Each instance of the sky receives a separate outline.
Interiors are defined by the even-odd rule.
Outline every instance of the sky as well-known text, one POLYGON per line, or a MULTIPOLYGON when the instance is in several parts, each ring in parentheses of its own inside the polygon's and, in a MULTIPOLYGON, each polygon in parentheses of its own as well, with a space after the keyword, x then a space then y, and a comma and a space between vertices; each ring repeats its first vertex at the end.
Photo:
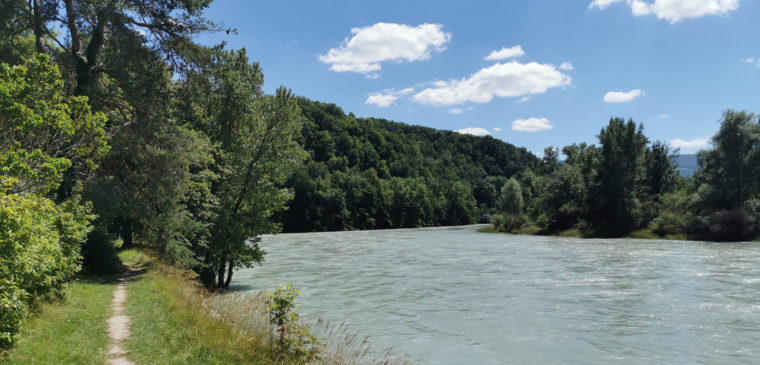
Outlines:
POLYGON ((717 132, 722 113, 728 109, 760 112, 760 0, 657 0, 397 1, 249 1, 215 0, 205 16, 238 32, 205 34, 199 41, 209 44, 225 41, 232 48, 246 48, 251 59, 260 63, 265 75, 264 91, 272 93, 282 84, 305 98, 339 105, 346 113, 478 135, 487 134, 541 155, 545 147, 598 142, 596 137, 612 116, 641 122, 649 139, 665 141, 685 154, 709 147, 709 138, 717 132))

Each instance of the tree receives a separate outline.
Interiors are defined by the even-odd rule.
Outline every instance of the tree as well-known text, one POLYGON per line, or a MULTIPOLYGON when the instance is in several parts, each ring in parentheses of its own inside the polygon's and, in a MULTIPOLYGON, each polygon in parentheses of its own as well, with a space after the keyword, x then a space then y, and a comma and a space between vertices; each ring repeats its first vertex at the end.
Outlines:
POLYGON ((635 195, 637 179, 640 175, 643 154, 647 144, 647 139, 643 134, 641 126, 637 127, 631 119, 627 122, 620 118, 612 118, 607 127, 603 128, 598 136, 600 143, 600 154, 594 186, 592 188, 592 201, 596 202, 598 208, 594 213, 592 223, 597 234, 603 235, 620 236, 629 232, 635 227, 634 210, 638 202, 635 195))
POLYGON ((102 114, 91 114, 86 98, 66 96, 63 91, 63 82, 57 67, 52 64, 47 56, 42 55, 28 60, 25 64, 11 67, 7 64, 0 64, 0 253, 0 347, 9 346, 33 303, 52 295, 63 296, 63 284, 80 269, 81 257, 79 249, 92 227, 90 223, 94 218, 90 213, 90 206, 81 202, 78 194, 68 196, 66 200, 57 202, 51 199, 61 183, 65 171, 76 171, 71 176, 81 178, 88 175, 108 150, 103 129, 106 120, 102 114))
POLYGON ((754 114, 729 110, 724 113, 719 131, 712 139, 713 149, 702 151, 698 154, 699 169, 695 177, 704 187, 700 189, 702 193, 702 203, 711 209, 733 209, 742 207, 747 200, 760 194, 760 127, 754 114))
POLYGON ((663 195, 672 191, 676 184, 679 176, 675 161, 678 156, 678 150, 673 151, 665 142, 655 141, 645 150, 643 162, 644 172, 643 182, 641 180, 642 193, 647 196, 658 200, 663 195))
POLYGON ((697 211, 702 215, 696 233, 704 238, 723 241, 738 241, 752 239, 760 233, 760 212, 758 200, 760 196, 760 127, 754 114, 729 110, 724 113, 720 129, 712 139, 713 149, 699 152, 698 159, 700 166, 694 178, 699 187, 697 191, 697 211))
POLYGON ((520 184, 512 176, 502 188, 499 200, 499 207, 501 212, 512 215, 518 216, 522 214, 524 203, 520 184))
POLYGON ((209 230, 207 243, 196 245, 195 253, 200 265, 198 270, 205 285, 211 288, 225 288, 229 286, 234 268, 250 266, 263 260, 264 251, 259 248, 257 238, 260 234, 277 232, 279 227, 270 219, 274 213, 283 209, 286 201, 291 198, 290 192, 280 187, 294 165, 306 157, 294 138, 299 132, 299 109, 290 91, 282 87, 272 96, 265 96, 262 92, 263 76, 257 63, 250 64, 245 50, 227 51, 221 46, 206 50, 197 56, 198 69, 189 73, 181 85, 178 103, 179 118, 187 121, 197 130, 204 132, 214 145, 213 159, 208 168, 215 176, 208 191, 213 202, 208 215, 209 230))

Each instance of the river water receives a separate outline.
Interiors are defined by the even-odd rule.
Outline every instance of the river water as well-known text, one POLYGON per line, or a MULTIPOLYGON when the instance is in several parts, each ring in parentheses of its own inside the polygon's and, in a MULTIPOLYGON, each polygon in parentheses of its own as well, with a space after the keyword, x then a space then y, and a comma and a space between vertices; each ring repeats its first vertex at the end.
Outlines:
POLYGON ((737 244, 623 239, 586 239, 478 233, 475 226, 451 228, 266 235, 261 244, 268 253, 264 266, 237 272, 232 285, 239 290, 272 290, 276 285, 289 282, 302 291, 300 313, 312 320, 320 317, 333 323, 345 322, 353 333, 371 336, 371 342, 379 349, 389 345, 423 364, 610 364, 760 364, 760 243, 737 244))

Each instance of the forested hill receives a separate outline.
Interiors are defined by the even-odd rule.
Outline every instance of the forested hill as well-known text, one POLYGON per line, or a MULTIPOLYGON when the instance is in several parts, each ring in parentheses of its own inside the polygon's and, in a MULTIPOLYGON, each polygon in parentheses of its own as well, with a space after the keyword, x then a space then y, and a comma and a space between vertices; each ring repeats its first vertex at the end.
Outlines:
POLYGON ((294 190, 295 196, 280 217, 284 232, 323 231, 360 229, 374 229, 469 224, 477 222, 487 222, 496 205, 500 190, 509 177, 525 169, 534 167, 539 160, 524 148, 519 148, 489 136, 479 137, 372 118, 357 118, 351 114, 347 115, 336 105, 316 102, 301 98, 299 105, 306 120, 303 127, 300 142, 310 155, 306 162, 290 176, 286 185, 294 190))

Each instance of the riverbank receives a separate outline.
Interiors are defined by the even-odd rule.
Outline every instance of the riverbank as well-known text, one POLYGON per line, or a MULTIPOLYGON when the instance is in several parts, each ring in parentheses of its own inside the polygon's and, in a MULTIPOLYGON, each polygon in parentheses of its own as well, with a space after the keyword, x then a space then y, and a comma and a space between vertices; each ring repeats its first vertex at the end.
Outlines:
MULTIPOLYGON (((156 261, 150 252, 133 249, 119 252, 119 259, 133 272, 142 273, 121 284, 127 292, 122 314, 130 318, 130 336, 119 341, 123 358, 138 364, 207 364, 211 363, 302 364, 309 362, 300 354, 284 351, 272 336, 272 329, 265 295, 240 295, 236 293, 211 293, 203 289, 195 279, 194 273, 156 261)), ((112 316, 112 299, 123 275, 79 276, 68 285, 65 298, 57 302, 43 304, 27 322, 15 346, 0 355, 0 362, 10 364, 51 363, 104 364, 109 357, 109 332, 107 322, 112 316)), ((377 354, 371 349, 368 341, 358 341, 346 333, 315 328, 328 345, 319 347, 320 364, 403 364, 408 362, 387 352, 377 354)))
MULTIPOLYGON (((478 229, 478 232, 485 233, 505 233, 521 235, 549 236, 558 237, 589 238, 599 238, 592 235, 585 234, 577 229, 570 229, 550 234, 544 232, 541 228, 534 226, 525 226, 517 229, 511 232, 506 232, 500 231, 493 225, 489 225, 478 229)), ((639 239, 662 240, 684 240, 701 241, 692 237, 688 237, 684 234, 669 234, 661 237, 650 230, 636 230, 626 236, 617 238, 632 238, 639 239)), ((754 240, 759 242, 760 240, 754 240)))

